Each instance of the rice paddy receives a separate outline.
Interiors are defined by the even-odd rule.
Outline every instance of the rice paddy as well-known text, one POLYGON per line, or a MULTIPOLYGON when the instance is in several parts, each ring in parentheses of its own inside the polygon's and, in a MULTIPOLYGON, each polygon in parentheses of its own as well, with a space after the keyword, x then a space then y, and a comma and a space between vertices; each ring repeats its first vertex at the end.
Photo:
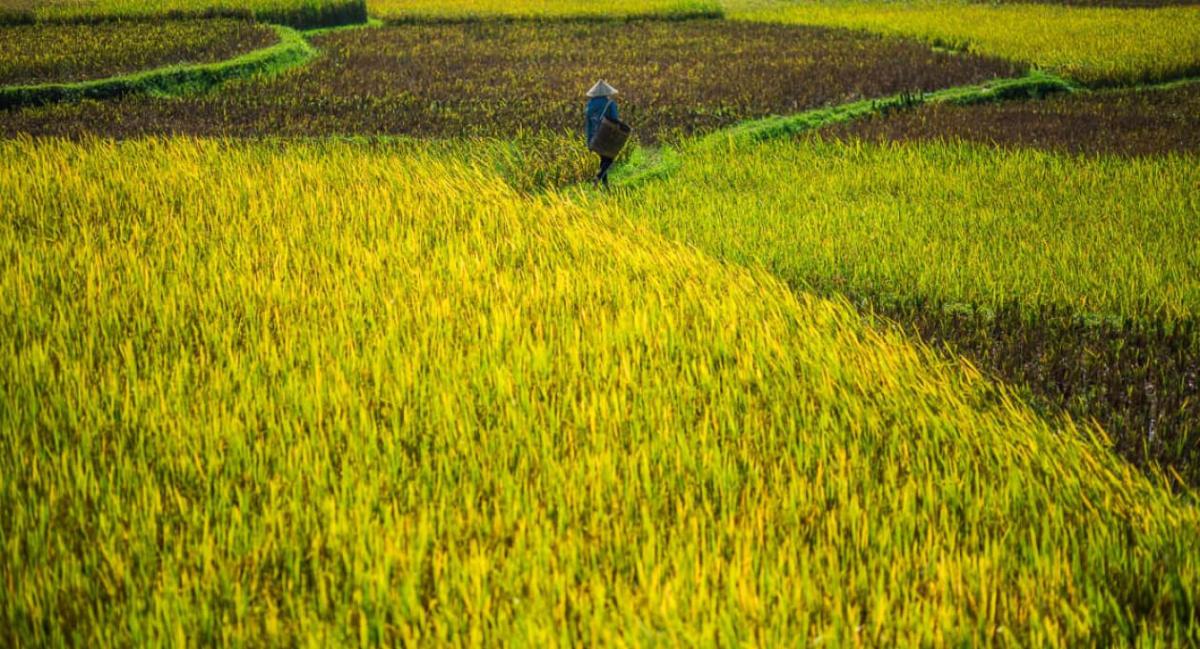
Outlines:
POLYGON ((1039 102, 1018 102, 969 107, 942 104, 928 106, 919 110, 849 123, 827 131, 825 135, 881 141, 963 140, 1017 148, 1031 148, 1092 155, 1150 156, 1168 153, 1200 153, 1200 83, 1189 83, 1161 89, 1131 91, 1127 90, 1056 97, 1039 102))
POLYGON ((9 641, 163 644, 181 636, 212 643, 662 643, 811 642, 1072 644, 1149 637, 1181 642, 1195 637, 1197 511, 1092 442, 1095 432, 1043 419, 968 367, 943 361, 897 334, 873 330, 844 303, 797 294, 764 272, 740 270, 632 226, 613 208, 583 209, 559 197, 525 198, 485 174, 439 156, 336 143, 277 146, 179 140, 126 143, 14 143, 3 144, 3 276, 5 345, 1 439, 5 632, 9 641))
POLYGON ((1086 8, 1047 5, 995 4, 926 1, 895 3, 865 1, 849 2, 813 2, 750 4, 750 8, 730 14, 740 19, 862 29, 880 33, 920 38, 940 46, 1032 63, 1095 87, 1143 83, 1200 75, 1200 6, 1148 9, 1086 8))
POLYGON ((0 24, 19 24, 37 22, 94 24, 118 20, 155 21, 165 19, 192 18, 232 18, 251 19, 303 28, 320 27, 362 22, 367 18, 364 0, 157 0, 150 2, 143 0, 0 0, 0 24))
POLYGON ((130 73, 206 55, 222 61, 123 95, 66 93, 0 107, 0 521, 0 646, 1200 646, 1200 326, 1200 162, 1193 142, 1195 83, 1092 93, 1078 87, 1175 79, 1194 73, 1194 7, 1116 10, 1043 5, 818 4, 756 0, 552 1, 128 0, 52 3, 0 0, 1 29, 0 68, 20 83, 130 73), (599 77, 618 85, 621 116, 637 130, 608 190, 589 184, 597 159, 583 146, 583 91, 599 77), (277 34, 291 54, 246 64, 239 52, 261 33, 277 34))
POLYGON ((370 11, 373 16, 392 22, 516 19, 579 19, 602 20, 640 18, 656 18, 675 19, 705 17, 718 17, 724 12, 719 0, 619 0, 601 3, 585 0, 371 0, 370 11))
POLYGON ((638 138, 648 143, 730 125, 741 120, 899 92, 927 90, 1022 74, 1022 67, 993 59, 933 52, 919 43, 835 30, 700 20, 681 22, 641 21, 626 23, 480 23, 402 26, 334 32, 312 39, 324 56, 305 68, 267 79, 231 84, 219 93, 170 101, 136 98, 119 102, 61 106, 12 114, 0 128, 5 134, 70 135, 89 133, 122 137, 169 133, 240 136, 341 134, 443 137, 474 135, 505 137, 526 131, 577 132, 580 127, 583 93, 607 70, 621 70, 610 78, 624 93, 625 116, 638 125, 638 138), (611 46, 612 54, 603 58, 586 54, 611 46))
POLYGON ((765 268, 799 289, 852 297, 885 314, 934 334, 937 341, 968 344, 977 363, 1004 373, 1018 384, 1041 385, 1058 406, 1073 406, 1078 415, 1102 418, 1131 458, 1160 460, 1186 474, 1200 476, 1200 388, 1200 329, 1195 328, 1200 302, 1196 249, 1200 177, 1195 155, 1170 155, 1151 158, 1073 157, 1024 149, 1001 150, 960 143, 875 144, 804 138, 736 148, 715 141, 687 150, 687 161, 675 175, 634 192, 626 200, 629 211, 670 238, 684 241, 723 259, 765 268))
POLYGON ((36 25, 0 27, 0 86, 83 81, 107 77, 185 62, 200 63, 222 61, 271 44, 278 39, 272 29, 242 21, 226 20, 199 20, 156 23, 107 23, 100 25, 36 25))

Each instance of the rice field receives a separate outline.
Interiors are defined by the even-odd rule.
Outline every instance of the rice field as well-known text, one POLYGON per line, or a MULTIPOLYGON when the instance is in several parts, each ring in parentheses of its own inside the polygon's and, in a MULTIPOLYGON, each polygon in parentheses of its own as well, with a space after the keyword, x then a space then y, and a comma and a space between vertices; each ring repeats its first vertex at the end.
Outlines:
POLYGON ((156 0, 152 2, 145 0, 0 0, 0 24, 17 24, 37 22, 93 24, 116 20, 158 21, 164 19, 220 17, 250 19, 302 28, 330 26, 364 22, 367 17, 365 0, 156 0))
POLYGON ((774 644, 798 640, 838 644, 1111 644, 1196 642, 1198 510, 1101 448, 1095 430, 1045 419, 966 365, 944 360, 899 334, 872 328, 845 303, 794 292, 765 272, 730 266, 632 225, 619 205, 582 207, 559 195, 524 197, 484 171, 435 154, 334 142, 265 144, 175 139, 131 142, 5 142, 0 157, 1 338, 11 361, 0 368, 0 493, 4 639, 6 644, 270 643, 774 644))
POLYGON ((110 77, 180 63, 203 63, 220 61, 273 44, 278 40, 275 32, 266 27, 242 21, 219 19, 207 21, 192 20, 155 23, 106 23, 99 25, 63 25, 47 24, 0 27, 0 85, 29 85, 43 83, 65 83, 110 77))
POLYGON ((275 31, 299 58, 245 68, 246 79, 202 69, 172 92, 0 110, 0 607, 0 646, 908 646, 1155 647, 1200 645, 1200 255, 1200 161, 1194 144, 1196 84, 1085 93, 1039 67, 1094 85, 1132 84, 1195 73, 1196 8, 1110 9, 1008 4, 725 1, 382 0, 370 3, 371 24, 300 33, 265 23, 320 27, 364 22, 369 6, 350 0, 82 0, 70 3, 0 0, 0 54, 12 79, 68 79, 181 60, 275 31), (597 159, 582 144, 584 90, 602 76, 621 89, 621 116, 636 127, 634 150, 619 159, 611 191, 590 185, 597 159))
POLYGON ((630 213, 668 237, 689 243, 718 258, 765 269, 799 289, 850 297, 970 356, 974 362, 1080 416, 1100 418, 1127 458, 1172 467, 1194 484, 1200 476, 1200 328, 1195 327, 1200 301, 1200 261, 1193 243, 1200 238, 1200 168, 1194 155, 1169 155, 1150 158, 1079 157, 1019 148, 1006 150, 961 143, 874 144, 805 138, 747 146, 726 145, 718 137, 685 151, 686 161, 675 175, 632 192, 622 200, 630 213))
POLYGON ((724 12, 719 0, 618 0, 606 2, 597 2, 590 0, 371 0, 369 7, 371 15, 392 22, 448 20, 523 19, 592 19, 605 20, 653 17, 673 19, 703 17, 719 17, 724 12))
POLYGON ((83 133, 122 137, 156 134, 261 136, 362 135, 404 135, 424 138, 474 136, 511 137, 526 132, 580 133, 584 92, 603 75, 622 91, 621 113, 638 127, 638 140, 648 143, 716 129, 746 119, 906 91, 928 90, 1023 74, 1023 67, 994 59, 934 52, 918 42, 826 29, 702 20, 680 22, 638 21, 627 23, 476 23, 402 26, 334 32, 312 38, 324 56, 303 68, 267 79, 230 84, 218 93, 169 101, 134 97, 116 102, 65 105, 14 113, 0 124, 0 133, 77 136, 83 133), (604 59, 588 54, 607 48, 612 54, 604 59))
POLYGON ((729 14, 738 19, 861 29, 879 33, 920 38, 939 46, 1027 62, 1094 86, 1130 85, 1200 75, 1200 6, 1149 9, 1129 9, 1066 7, 1043 4, 985 4, 934 1, 896 2, 851 1, 845 2, 804 1, 791 3, 750 3, 729 14))
POLYGON ((901 112, 841 125, 825 132, 825 136, 895 142, 957 140, 1020 148, 1032 148, 1090 155, 1152 156, 1169 153, 1200 154, 1200 83, 1188 83, 1167 88, 1135 91, 1126 90, 1055 97, 1039 102, 1000 103, 983 106, 930 105, 912 112, 901 112))

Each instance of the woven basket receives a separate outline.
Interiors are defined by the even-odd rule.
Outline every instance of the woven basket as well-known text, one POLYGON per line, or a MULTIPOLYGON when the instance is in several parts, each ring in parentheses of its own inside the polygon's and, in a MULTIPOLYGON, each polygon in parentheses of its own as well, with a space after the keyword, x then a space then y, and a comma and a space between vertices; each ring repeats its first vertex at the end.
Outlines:
POLYGON ((616 158, 619 154, 628 140, 632 132, 632 127, 618 120, 614 120, 606 116, 601 121, 589 144, 589 149, 600 155, 611 158, 616 158))

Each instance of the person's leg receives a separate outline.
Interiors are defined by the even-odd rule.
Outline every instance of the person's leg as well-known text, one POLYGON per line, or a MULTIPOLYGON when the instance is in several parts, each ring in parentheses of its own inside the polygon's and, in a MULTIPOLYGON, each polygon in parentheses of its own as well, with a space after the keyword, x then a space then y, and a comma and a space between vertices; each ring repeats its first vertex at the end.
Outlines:
POLYGON ((600 170, 597 178, 607 186, 608 182, 608 173, 611 166, 614 162, 614 159, 606 156, 601 156, 600 170))

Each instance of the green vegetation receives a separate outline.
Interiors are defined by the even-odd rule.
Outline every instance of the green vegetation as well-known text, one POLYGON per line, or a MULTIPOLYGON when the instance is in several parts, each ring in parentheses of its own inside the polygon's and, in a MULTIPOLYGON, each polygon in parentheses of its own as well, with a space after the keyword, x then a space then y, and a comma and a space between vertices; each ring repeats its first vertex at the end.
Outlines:
MULTIPOLYGON (((795 293, 764 273, 727 266, 630 224, 617 206, 577 206, 555 194, 527 199, 487 174, 435 153, 331 142, 278 145, 178 139, 129 142, 10 141, 0 146, 0 335, 8 360, 0 371, 0 583, 5 584, 0 627, 5 644, 166 644, 178 641, 291 643, 766 644, 790 643, 1103 645, 1196 642, 1200 511, 1105 452, 1085 429, 1049 423, 965 366, 944 362, 895 333, 873 330, 847 305, 795 293)), ((951 150, 910 156, 932 173, 942 158, 971 167, 982 154, 951 150)), ((1097 173, 1142 178, 1137 168, 1098 168, 1097 173)), ((761 161, 799 155, 783 145, 761 161)), ((705 215, 681 190, 681 208, 705 215)), ((851 153, 865 162, 894 152, 851 153)), ((1038 163, 1009 155, 1008 168, 1038 163)))
POLYGON ((625 19, 643 17, 678 19, 703 17, 708 18, 721 17, 722 9, 719 0, 615 0, 604 2, 589 0, 370 0, 370 11, 373 16, 395 22, 442 20, 521 19, 625 19))
POLYGON ((142 94, 158 96, 178 94, 207 89, 234 78, 271 74, 306 61, 315 55, 315 50, 295 31, 285 27, 275 26, 279 42, 272 46, 216 63, 174 65, 133 74, 77 83, 0 87, 0 109, 86 99, 100 99, 132 94, 142 94))
POLYGON ((271 28, 241 21, 219 19, 215 20, 166 21, 159 23, 105 23, 97 25, 31 25, 0 28, 0 86, 84 81, 141 71, 173 64, 217 62, 269 45, 278 40, 271 28))
POLYGON ((68 2, 36 0, 0 0, 0 24, 15 24, 35 22, 60 22, 91 23, 114 20, 159 20, 169 18, 250 18, 264 22, 287 25, 297 28, 311 28, 364 22, 367 18, 365 0, 156 0, 72 0, 68 2))
POLYGON ((1075 8, 1046 5, 995 5, 932 1, 904 2, 805 2, 756 4, 731 13, 733 18, 863 29, 886 34, 920 37, 937 45, 1029 62, 1093 86, 1144 83, 1200 74, 1200 6, 1152 9, 1075 8))

